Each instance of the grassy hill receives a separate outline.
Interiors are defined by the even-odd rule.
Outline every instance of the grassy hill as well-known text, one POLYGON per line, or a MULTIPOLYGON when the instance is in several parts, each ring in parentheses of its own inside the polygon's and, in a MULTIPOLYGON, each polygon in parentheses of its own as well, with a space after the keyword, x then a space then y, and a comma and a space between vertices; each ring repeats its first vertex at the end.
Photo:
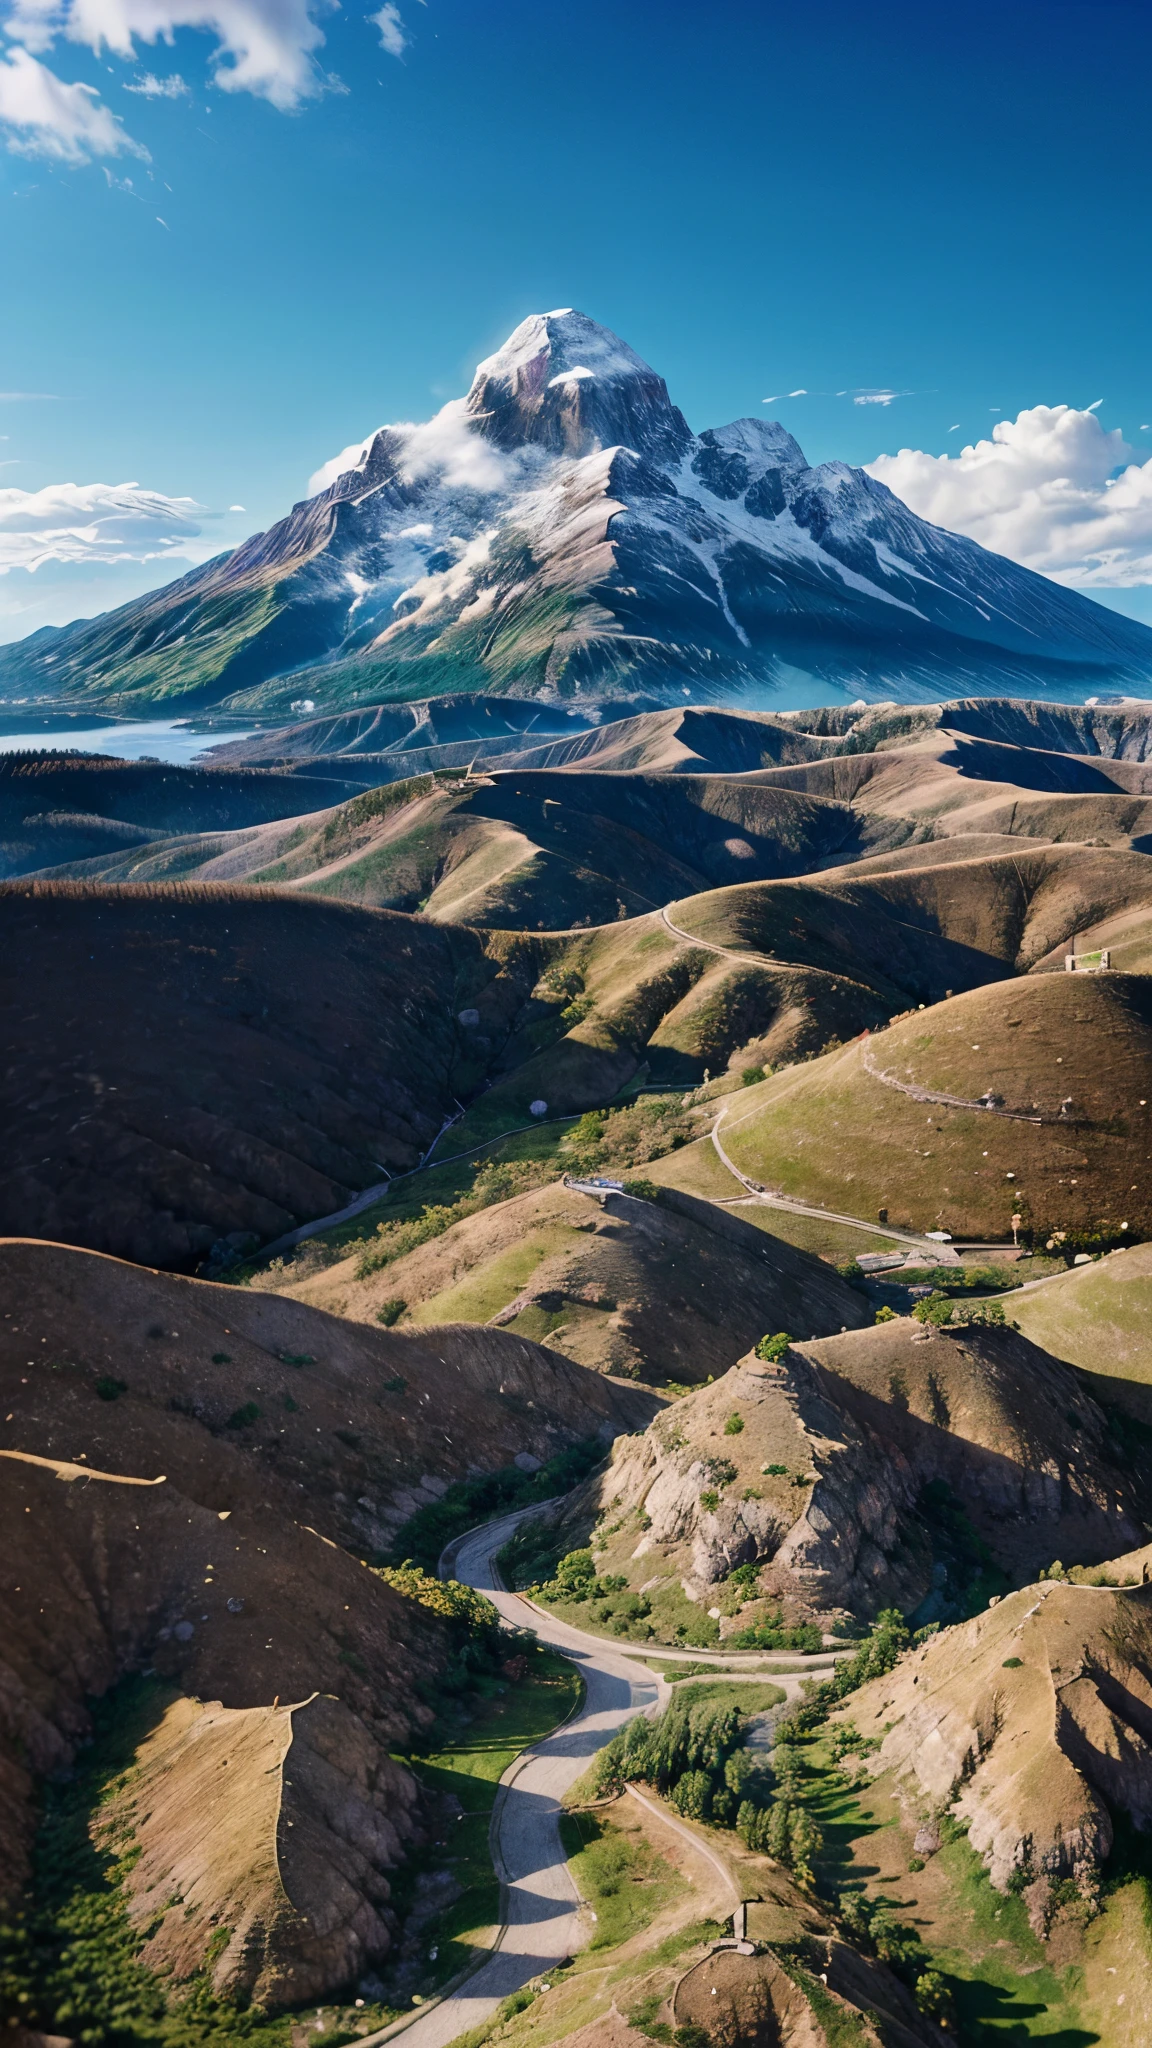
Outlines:
POLYGON ((1152 1384, 1152 1246, 1136 1245, 1012 1296, 1011 1315, 1031 1341, 1087 1371, 1152 1384))
POLYGON ((1152 993, 1142 977, 1037 975, 975 991, 897 1019, 887 1030, 820 1059, 782 1072, 732 1100, 720 1128, 722 1144, 741 1171, 783 1193, 820 1205, 918 1230, 940 1228, 978 1240, 1008 1239, 1014 1212, 1039 1244, 1056 1232, 1152 1235, 1152 1183, 1148 1176, 1149 1107, 1143 1099, 1152 1049, 1152 993), (990 1090, 1013 1116, 974 1106, 990 1090), (972 1107, 917 1097, 909 1089, 956 1098, 972 1107))
POLYGON ((364 1323, 392 1314, 401 1329, 451 1321, 493 1324, 535 1339, 588 1367, 644 1382, 693 1384, 723 1373, 768 1329, 786 1328, 807 1334, 826 1334, 871 1318, 867 1302, 822 1263, 702 1202, 671 1198, 677 1205, 613 1195, 600 1202, 555 1183, 467 1216, 430 1241, 376 1266, 358 1252, 320 1271, 295 1278, 291 1267, 273 1281, 277 1291, 364 1323))
POLYGON ((602 775, 590 771, 573 774, 503 772, 474 777, 447 770, 386 784, 334 809, 325 806, 324 788, 306 777, 288 780, 309 812, 208 842, 186 835, 130 851, 119 845, 67 872, 73 878, 144 881, 183 876, 276 885, 478 925, 555 930, 642 914, 674 897, 720 882, 803 872, 907 837, 901 825, 869 827, 845 806, 723 778, 602 775))

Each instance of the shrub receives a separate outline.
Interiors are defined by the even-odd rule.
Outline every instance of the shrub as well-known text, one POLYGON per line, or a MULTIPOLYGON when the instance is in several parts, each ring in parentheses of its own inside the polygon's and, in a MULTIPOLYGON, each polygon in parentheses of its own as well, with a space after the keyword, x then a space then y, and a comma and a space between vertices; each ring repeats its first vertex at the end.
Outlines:
POLYGON ((788 1333, 780 1332, 773 1335, 766 1335, 760 1339, 755 1348, 756 1356, 766 1362, 778 1362, 784 1358, 792 1341, 788 1333))
POLYGON ((921 1973, 915 1981, 914 1994, 918 2008, 928 2016, 939 2021, 954 2021, 954 2003, 945 1979, 939 1972, 930 1969, 921 1973))
POLYGON ((212 1362, 217 1365, 222 1365, 229 1364, 233 1362, 230 1355, 223 1351, 218 1351, 212 1355, 212 1362))
POLYGON ((710 1775, 701 1769, 684 1773, 669 1794, 670 1801, 684 1817, 705 1821, 710 1817, 713 1794, 710 1775))
POLYGON ((745 1426, 743 1418, 737 1413, 733 1413, 727 1419, 724 1426, 724 1433, 729 1436, 734 1436, 743 1432, 745 1426))
POLYGON ((876 1311, 874 1320, 876 1324, 882 1324, 898 1319, 894 1310, 889 1306, 883 1305, 876 1311))
POLYGON ((708 1489, 700 1493, 699 1500, 700 1507, 709 1513, 714 1513, 720 1505, 720 1495, 715 1489, 708 1489))
MULTIPOLYGON (((579 1442, 555 1454, 532 1476, 513 1465, 476 1478, 456 1481, 438 1501, 418 1510, 398 1532, 393 1545, 394 1562, 409 1556, 429 1571, 435 1571, 444 1546, 477 1524, 571 1489, 605 1458, 605 1446, 595 1438, 579 1442)), ((385 1383, 385 1391, 403 1391, 404 1380, 385 1383)))
POLYGON ((260 1408, 253 1402, 248 1402, 237 1408, 227 1419, 226 1428, 237 1429, 248 1427, 258 1419, 260 1414, 260 1408))
POLYGON ((626 1195, 650 1202, 657 1202, 660 1198, 661 1191, 658 1185, 646 1179, 625 1179, 622 1185, 626 1195))
POLYGON ((95 1390, 97 1395, 102 1401, 109 1402, 115 1401, 121 1394, 128 1391, 128 1386, 126 1382, 110 1375, 103 1375, 95 1382, 95 1390))
POLYGON ((767 1077, 766 1070, 763 1065, 753 1065, 743 1069, 741 1075, 742 1085, 746 1087, 754 1085, 762 1081, 767 1077))
POLYGON ((392 1327, 404 1313, 407 1306, 406 1302, 398 1297, 383 1302, 374 1314, 377 1322, 385 1327, 392 1327))

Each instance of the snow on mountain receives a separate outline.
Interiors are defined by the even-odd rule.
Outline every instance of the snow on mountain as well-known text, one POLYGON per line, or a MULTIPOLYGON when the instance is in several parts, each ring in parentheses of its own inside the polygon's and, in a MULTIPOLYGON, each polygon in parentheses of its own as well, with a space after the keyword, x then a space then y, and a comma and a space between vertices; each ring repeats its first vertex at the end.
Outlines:
POLYGON ((750 417, 694 435, 658 374, 618 336, 571 308, 527 318, 477 370, 468 394, 424 422, 383 426, 318 471, 313 494, 267 534, 121 611, 0 652, 0 685, 123 706, 223 699, 240 711, 286 709, 297 693, 325 706, 462 689, 549 697, 740 698, 770 706, 782 676, 800 673, 872 696, 1068 692, 1152 678, 1152 631, 919 518, 872 475, 836 461, 813 467, 780 424, 750 417))

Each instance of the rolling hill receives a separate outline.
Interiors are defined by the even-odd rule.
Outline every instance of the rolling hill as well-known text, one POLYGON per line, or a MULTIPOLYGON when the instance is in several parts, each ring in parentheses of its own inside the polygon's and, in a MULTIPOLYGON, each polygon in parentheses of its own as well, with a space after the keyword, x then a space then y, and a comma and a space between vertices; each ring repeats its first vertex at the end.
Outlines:
POLYGON ((732 1101, 719 1127, 722 1145, 739 1170, 775 1190, 808 1202, 918 1230, 941 1229, 976 1241, 1010 1239, 1012 1215, 1039 1246, 1056 1232, 1119 1239, 1152 1235, 1152 1181, 1149 1177, 1149 1107, 1143 1097, 1152 1049, 1152 993, 1143 977, 1039 974, 978 989, 896 1019, 887 1029, 812 1062, 776 1075, 732 1101))
POLYGON ((305 789, 289 775, 234 768, 184 768, 157 761, 126 761, 110 756, 55 753, 0 753, 0 880, 67 863, 101 866, 175 836, 224 834, 296 815, 303 802, 339 802, 355 787, 330 775, 305 789))
POLYGON ((873 824, 845 805, 719 777, 501 772, 480 776, 438 773, 387 784, 343 805, 210 839, 181 836, 47 871, 49 878, 140 882, 180 877, 289 887, 475 925, 557 930, 639 915, 673 898, 719 882, 801 872, 904 840, 911 828, 886 820, 873 824))
POLYGON ((694 1384, 724 1374, 765 1330, 781 1327, 818 1335, 858 1326, 872 1314, 867 1303, 824 1264, 708 1204, 673 1194, 657 1203, 620 1194, 597 1200, 558 1183, 482 1210, 376 1270, 361 1272, 358 1253, 298 1279, 290 1266, 268 1281, 278 1292, 364 1323, 395 1314, 399 1329, 462 1321, 500 1327, 533 1338, 588 1367, 648 1383, 694 1384))
POLYGON ((201 1970, 222 2000, 271 2008, 323 1996, 387 1957, 396 1939, 394 1888, 406 1862, 442 1821, 434 1802, 396 1754, 432 1722, 426 1695, 460 1646, 447 1622, 365 1566, 410 1515, 468 1472, 548 1459, 562 1448, 647 1422, 656 1403, 507 1332, 442 1329, 431 1335, 365 1329, 293 1302, 170 1276, 60 1245, 0 1241, 0 1385, 4 1582, 0 1590, 0 1836, 6 1904, 26 1875, 40 1779, 62 1780, 93 1734, 93 1695, 118 1701, 121 1774, 96 1816, 119 1855, 126 1830, 139 1847, 121 1878, 149 1965, 186 1981, 201 1970))

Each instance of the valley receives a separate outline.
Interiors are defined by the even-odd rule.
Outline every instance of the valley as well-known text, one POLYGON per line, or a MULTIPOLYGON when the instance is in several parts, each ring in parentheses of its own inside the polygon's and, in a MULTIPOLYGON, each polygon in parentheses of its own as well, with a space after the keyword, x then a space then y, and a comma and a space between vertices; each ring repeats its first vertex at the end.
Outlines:
POLYGON ((6 1880, 2 1990, 16 2048, 219 2048, 376 2042, 700 2048, 908 2048, 1046 2037, 1138 2047, 1143 2007, 1103 2020, 1114 1971, 1144 1969, 1150 1661, 1145 1609, 1152 1516, 1152 1186, 1148 708, 975 698, 788 710, 612 701, 603 715, 478 693, 322 711, 220 746, 194 768, 55 752, 0 756, 0 1206, 1 1820, 6 1880))

